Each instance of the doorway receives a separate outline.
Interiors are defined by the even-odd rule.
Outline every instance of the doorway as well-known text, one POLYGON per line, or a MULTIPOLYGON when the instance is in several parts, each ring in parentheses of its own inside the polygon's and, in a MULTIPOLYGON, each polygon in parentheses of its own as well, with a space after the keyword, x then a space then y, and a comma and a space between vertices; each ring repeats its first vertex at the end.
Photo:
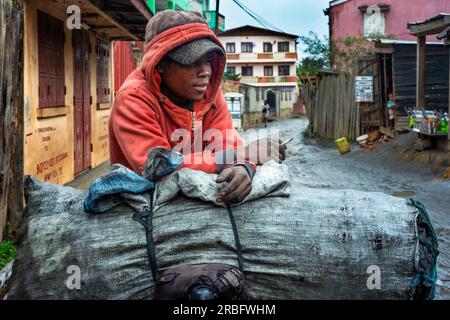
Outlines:
POLYGON ((277 116, 276 103, 276 96, 274 92, 269 90, 267 93, 267 103, 269 104, 270 108, 271 115, 277 116))
POLYGON ((381 114, 381 124, 384 128, 388 126, 388 122, 387 102, 389 98, 389 94, 392 93, 395 95, 394 87, 393 68, 392 54, 379 54, 379 64, 380 84, 380 88, 381 104, 380 108, 381 114))
POLYGON ((84 30, 74 30, 72 36, 74 63, 74 95, 73 99, 74 107, 74 139, 75 175, 79 174, 87 169, 91 167, 91 109, 90 78, 90 46, 89 33, 84 30))

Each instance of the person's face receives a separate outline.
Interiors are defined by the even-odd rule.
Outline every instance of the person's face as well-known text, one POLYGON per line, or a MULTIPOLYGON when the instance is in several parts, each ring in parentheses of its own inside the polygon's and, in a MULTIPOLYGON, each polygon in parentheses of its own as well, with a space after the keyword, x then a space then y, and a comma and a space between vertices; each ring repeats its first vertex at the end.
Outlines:
POLYGON ((193 65, 185 66, 178 63, 169 58, 164 61, 158 68, 161 75, 162 85, 162 91, 175 103, 184 103, 188 101, 201 101, 204 97, 211 78, 212 68, 211 62, 212 58, 212 54, 206 54, 196 61, 193 65))
POLYGON ((389 97, 390 100, 394 100, 394 95, 390 94, 389 97))

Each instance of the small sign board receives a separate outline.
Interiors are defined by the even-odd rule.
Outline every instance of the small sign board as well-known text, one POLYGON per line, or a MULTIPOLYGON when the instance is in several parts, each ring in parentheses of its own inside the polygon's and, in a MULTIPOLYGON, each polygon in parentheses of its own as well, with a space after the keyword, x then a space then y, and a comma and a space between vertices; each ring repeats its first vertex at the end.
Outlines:
POLYGON ((355 101, 358 102, 373 102, 373 76, 359 76, 355 77, 355 101))

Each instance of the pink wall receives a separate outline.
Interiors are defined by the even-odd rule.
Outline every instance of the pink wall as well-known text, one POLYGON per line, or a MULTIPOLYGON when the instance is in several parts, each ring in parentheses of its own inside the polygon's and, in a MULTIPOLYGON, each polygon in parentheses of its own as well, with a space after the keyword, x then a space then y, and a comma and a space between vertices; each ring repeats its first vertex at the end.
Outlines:
MULTIPOLYGON (((424 20, 443 12, 450 13, 450 0, 349 0, 349 1, 331 8, 330 13, 332 20, 333 27, 332 34, 332 39, 342 39, 348 36, 364 35, 364 14, 357 8, 361 6, 380 5, 391 5, 390 12, 385 13, 386 19, 386 35, 394 34, 396 39, 403 40, 416 40, 416 38, 410 35, 407 26, 408 23, 424 20)), ((432 41, 437 41, 435 36, 428 39, 432 41)))

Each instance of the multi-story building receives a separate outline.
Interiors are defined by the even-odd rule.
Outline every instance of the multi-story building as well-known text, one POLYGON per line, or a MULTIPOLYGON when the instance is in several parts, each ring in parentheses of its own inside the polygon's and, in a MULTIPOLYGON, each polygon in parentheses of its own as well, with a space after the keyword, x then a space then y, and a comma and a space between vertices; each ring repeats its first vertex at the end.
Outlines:
POLYGON ((227 52, 227 73, 240 75, 240 82, 245 85, 241 86, 240 93, 244 94, 245 102, 244 116, 248 122, 256 123, 256 119, 260 119, 262 107, 265 100, 270 105, 272 116, 287 117, 293 113, 293 106, 297 102, 298 92, 298 85, 296 73, 297 52, 296 48, 298 36, 281 32, 246 25, 235 29, 231 29, 219 34, 219 38, 227 52))
POLYGON ((448 12, 449 8, 449 1, 445 0, 374 0, 370 1, 364 0, 332 0, 324 13, 329 16, 330 35, 330 39, 334 40, 343 39, 349 36, 364 36, 369 37, 373 35, 383 36, 400 40, 417 40, 410 33, 407 27, 409 22, 424 20, 431 16, 434 16, 442 12, 448 12))

